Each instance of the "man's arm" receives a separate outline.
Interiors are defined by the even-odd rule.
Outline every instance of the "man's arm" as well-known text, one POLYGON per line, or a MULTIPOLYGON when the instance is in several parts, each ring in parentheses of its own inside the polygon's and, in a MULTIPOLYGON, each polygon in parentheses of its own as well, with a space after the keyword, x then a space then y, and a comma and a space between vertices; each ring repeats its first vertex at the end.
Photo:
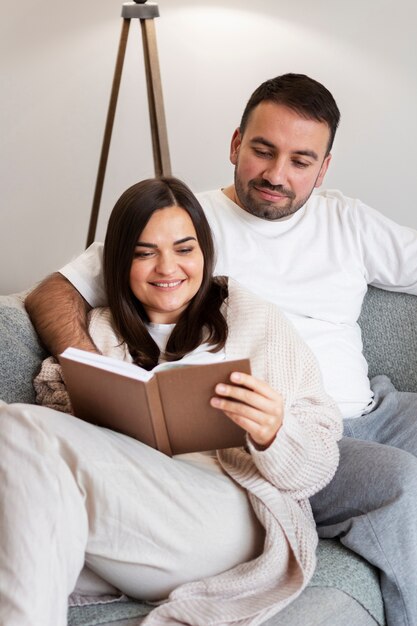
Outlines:
POLYGON ((59 273, 54 273, 43 281, 26 297, 25 306, 30 318, 46 349, 53 355, 58 355, 66 348, 70 346, 94 352, 98 351, 88 333, 87 315, 91 307, 69 281, 59 273))

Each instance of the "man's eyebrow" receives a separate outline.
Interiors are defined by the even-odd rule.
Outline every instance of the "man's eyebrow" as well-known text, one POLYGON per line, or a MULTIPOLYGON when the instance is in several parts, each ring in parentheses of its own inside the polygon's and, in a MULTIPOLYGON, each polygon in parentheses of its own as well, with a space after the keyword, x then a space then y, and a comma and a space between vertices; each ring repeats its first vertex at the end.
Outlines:
MULTIPOLYGON (((276 146, 263 137, 261 136, 256 136, 249 141, 252 143, 261 144, 271 149, 276 149, 276 146)), ((311 158, 316 161, 318 160, 318 155, 315 151, 306 149, 307 150, 296 150, 293 154, 304 156, 311 158)))
POLYGON ((293 153, 298 155, 309 157, 316 161, 318 160, 318 156, 316 152, 312 150, 298 150, 293 153))
POLYGON ((267 140, 261 136, 255 136, 257 137, 253 137, 250 141, 251 144, 255 143, 265 145, 265 146, 270 148, 275 149, 275 145, 267 140))
MULTIPOLYGON (((140 241, 138 241, 135 245, 140 247, 144 247, 156 249, 158 247, 157 244, 140 241)), ((197 241, 196 237, 192 236, 188 236, 173 242, 173 245, 176 245, 184 243, 191 240, 197 241)))

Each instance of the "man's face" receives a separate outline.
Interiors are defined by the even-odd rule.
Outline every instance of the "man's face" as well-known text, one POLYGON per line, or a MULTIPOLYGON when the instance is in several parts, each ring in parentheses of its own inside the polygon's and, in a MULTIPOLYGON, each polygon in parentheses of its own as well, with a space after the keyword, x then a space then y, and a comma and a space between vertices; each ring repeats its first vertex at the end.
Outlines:
POLYGON ((303 118, 297 113, 285 106, 266 101, 259 104, 251 113, 242 137, 238 128, 234 133, 231 145, 230 160, 235 166, 235 202, 246 211, 263 219, 274 220, 289 216, 302 207, 310 196, 314 188, 321 185, 332 155, 326 155, 330 132, 326 123, 303 118))

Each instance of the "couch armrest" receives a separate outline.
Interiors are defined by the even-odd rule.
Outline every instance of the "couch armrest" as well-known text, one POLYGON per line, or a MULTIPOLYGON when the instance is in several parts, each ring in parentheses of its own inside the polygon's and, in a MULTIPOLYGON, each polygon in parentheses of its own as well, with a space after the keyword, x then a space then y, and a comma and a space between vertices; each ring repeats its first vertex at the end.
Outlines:
POLYGON ((362 332, 364 354, 369 366, 369 378, 381 374, 387 374, 398 390, 417 392, 417 296, 400 293, 391 292, 370 286, 366 295, 359 320, 362 332))
POLYGON ((39 369, 40 365, 46 354, 29 319, 23 304, 24 294, 17 294, 12 296, 0 296, 0 398, 6 402, 21 402, 34 403, 35 396, 32 384, 33 378, 39 369))

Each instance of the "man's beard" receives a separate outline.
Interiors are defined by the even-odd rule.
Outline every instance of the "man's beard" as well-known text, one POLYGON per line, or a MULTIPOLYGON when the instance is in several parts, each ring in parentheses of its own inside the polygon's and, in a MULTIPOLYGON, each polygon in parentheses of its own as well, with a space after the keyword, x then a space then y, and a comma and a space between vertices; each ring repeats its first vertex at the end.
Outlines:
POLYGON ((273 185, 263 179, 256 179, 250 180, 246 190, 238 176, 236 166, 234 177, 235 191, 241 207, 246 211, 251 214, 262 219, 274 221, 292 215, 302 207, 307 201, 313 192, 314 186, 306 197, 297 200, 294 193, 281 185, 273 185), (255 188, 276 192, 287 197, 287 201, 278 206, 272 202, 259 200, 252 195, 251 190, 255 188))

